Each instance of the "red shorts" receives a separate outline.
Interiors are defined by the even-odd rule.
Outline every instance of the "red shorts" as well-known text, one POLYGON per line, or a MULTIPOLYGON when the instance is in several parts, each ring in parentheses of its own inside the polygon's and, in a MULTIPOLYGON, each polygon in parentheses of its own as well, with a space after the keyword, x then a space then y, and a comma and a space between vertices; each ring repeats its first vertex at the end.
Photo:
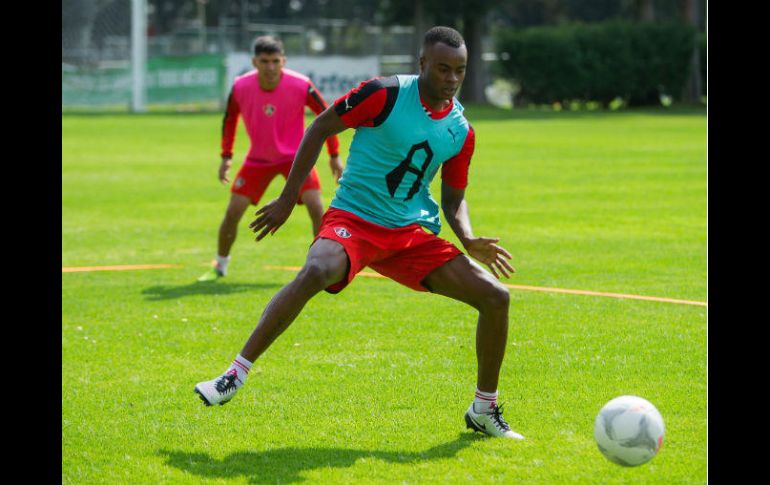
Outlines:
POLYGON ((324 238, 339 242, 344 247, 350 262, 350 267, 346 278, 326 288, 328 293, 337 293, 344 289, 363 268, 368 266, 384 276, 417 291, 431 291, 422 284, 422 280, 431 272, 462 253, 455 245, 428 232, 416 223, 402 228, 389 228, 369 222, 347 211, 330 207, 323 217, 319 233, 313 241, 324 238))
MULTIPOLYGON (((239 194, 249 198, 252 205, 256 205, 262 197, 270 182, 279 174, 283 175, 285 180, 288 176, 293 163, 290 162, 273 165, 244 164, 239 171, 231 187, 231 192, 239 194)), ((297 203, 301 205, 301 198, 303 193, 307 190, 315 189, 320 190, 320 179, 314 166, 301 188, 297 203)))

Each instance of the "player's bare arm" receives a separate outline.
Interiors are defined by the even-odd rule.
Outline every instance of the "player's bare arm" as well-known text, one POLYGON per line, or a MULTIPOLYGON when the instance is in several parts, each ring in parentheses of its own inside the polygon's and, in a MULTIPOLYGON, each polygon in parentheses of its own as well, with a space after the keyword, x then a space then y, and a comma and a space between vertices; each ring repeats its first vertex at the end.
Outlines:
POLYGON ((470 256, 487 265, 495 277, 499 279, 501 274, 508 278, 515 270, 508 261, 511 257, 507 250, 497 244, 500 238, 475 237, 472 232, 467 202, 464 196, 465 190, 455 188, 443 182, 442 186, 441 203, 446 220, 470 256))
POLYGON ((303 136, 286 183, 279 197, 262 207, 255 213, 256 219, 248 226, 256 235, 256 241, 259 241, 269 233, 273 234, 287 220, 295 205, 301 187, 315 163, 326 139, 343 131, 347 128, 331 106, 327 109, 312 122, 303 136))
MULTIPOLYGON (((334 136, 327 139, 330 156, 329 162, 332 175, 336 184, 338 182, 343 170, 339 157, 336 153, 340 142, 334 136)), ((322 114, 328 107, 326 102, 318 91, 316 87, 310 82, 306 104, 316 115, 322 114)))
POLYGON ((339 180, 342 174, 343 168, 342 164, 338 156, 331 156, 330 159, 330 166, 335 183, 339 183, 339 180))
POLYGON ((231 167, 232 161, 231 157, 222 157, 222 158, 218 173, 219 179, 222 184, 228 184, 230 181, 228 177, 228 171, 231 167))

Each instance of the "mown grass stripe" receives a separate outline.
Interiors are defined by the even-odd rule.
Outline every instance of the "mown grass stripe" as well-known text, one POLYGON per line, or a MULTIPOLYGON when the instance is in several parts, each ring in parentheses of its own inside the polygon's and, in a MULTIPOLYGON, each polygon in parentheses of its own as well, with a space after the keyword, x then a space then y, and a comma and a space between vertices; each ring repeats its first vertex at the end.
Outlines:
POLYGON ((146 264, 144 265, 124 265, 102 266, 78 267, 62 267, 62 273, 79 272, 102 271, 118 271, 137 270, 156 269, 179 268, 183 267, 182 265, 168 264, 146 264))

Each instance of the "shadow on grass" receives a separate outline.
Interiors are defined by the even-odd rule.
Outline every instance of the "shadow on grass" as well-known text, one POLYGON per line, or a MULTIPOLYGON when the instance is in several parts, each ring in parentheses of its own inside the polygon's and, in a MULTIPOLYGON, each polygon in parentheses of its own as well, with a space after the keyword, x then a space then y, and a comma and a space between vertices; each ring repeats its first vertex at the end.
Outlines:
POLYGON ((258 452, 240 452, 231 454, 220 460, 212 458, 204 453, 191 453, 180 451, 159 450, 157 454, 165 458, 166 464, 191 474, 210 479, 224 479, 244 477, 252 484, 273 483, 290 483, 306 481, 303 472, 323 468, 345 468, 353 466, 359 459, 375 459, 398 464, 412 464, 454 457, 458 452, 476 442, 487 438, 479 434, 469 432, 460 434, 456 440, 430 448, 422 452, 410 452, 362 450, 339 448, 282 448, 258 452))
POLYGON ((261 284, 251 283, 228 283, 217 281, 215 282, 195 282, 187 285, 179 286, 164 286, 160 285, 147 288, 142 291, 148 301, 156 301, 165 300, 197 295, 221 295, 237 293, 254 290, 273 288, 278 288, 284 285, 276 283, 265 283, 261 284))

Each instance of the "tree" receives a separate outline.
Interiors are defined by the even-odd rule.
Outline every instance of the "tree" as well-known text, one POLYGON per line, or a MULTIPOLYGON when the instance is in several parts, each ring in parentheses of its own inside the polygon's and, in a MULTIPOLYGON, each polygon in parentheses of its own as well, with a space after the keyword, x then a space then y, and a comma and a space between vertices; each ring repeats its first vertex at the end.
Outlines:
POLYGON ((486 71, 482 57, 483 51, 482 40, 485 33, 484 28, 486 16, 493 9, 503 3, 503 0, 393 0, 384 4, 384 22, 390 24, 407 23, 415 26, 415 40, 412 54, 418 58, 423 35, 428 28, 435 25, 443 25, 457 29, 464 37, 468 53, 468 66, 467 73, 460 96, 464 102, 486 103, 484 91, 486 76, 486 71))
MULTIPOLYGON (((682 99, 686 102, 698 102, 702 89, 702 85, 699 46, 698 46, 697 37, 694 43, 693 51, 690 63, 690 72, 687 83, 682 94, 682 99)), ((698 1, 694 0, 682 0, 681 4, 682 8, 682 15, 687 23, 692 26, 699 31, 700 23, 700 6, 698 1)))
POLYGON ((486 11, 467 8, 463 10, 462 20, 464 37, 468 51, 468 61, 466 73, 466 77, 463 84, 461 95, 463 102, 486 103, 485 88, 487 76, 482 55, 482 42, 484 27, 484 22, 486 11))
POLYGON ((654 0, 638 0, 638 10, 639 20, 643 22, 653 22, 655 19, 655 7, 654 0))

